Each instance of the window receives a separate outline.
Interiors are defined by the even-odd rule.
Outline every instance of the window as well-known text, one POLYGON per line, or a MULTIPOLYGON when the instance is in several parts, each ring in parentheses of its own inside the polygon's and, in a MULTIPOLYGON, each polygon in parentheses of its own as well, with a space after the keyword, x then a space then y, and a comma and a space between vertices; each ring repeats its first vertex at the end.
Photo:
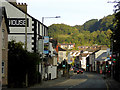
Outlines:
POLYGON ((4 33, 5 35, 5 30, 3 28, 2 30, 2 48, 5 48, 5 36, 4 33))
POLYGON ((40 23, 38 23, 38 33, 40 36, 40 23))
POLYGON ((4 75, 4 68, 5 64, 4 66, 4 61, 2 61, 2 75, 4 75))
POLYGON ((42 37, 42 24, 40 24, 40 34, 42 37))

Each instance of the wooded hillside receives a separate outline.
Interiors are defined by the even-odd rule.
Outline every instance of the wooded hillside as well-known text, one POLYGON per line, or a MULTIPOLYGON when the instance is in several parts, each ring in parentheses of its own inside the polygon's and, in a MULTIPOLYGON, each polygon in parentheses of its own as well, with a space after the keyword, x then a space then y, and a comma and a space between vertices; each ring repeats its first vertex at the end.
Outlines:
POLYGON ((113 22, 114 18, 114 15, 110 15, 108 16, 103 18, 99 20, 98 19, 94 19, 87 21, 82 25, 71 26, 64 24, 54 24, 50 26, 49 27, 49 36, 53 37, 54 38, 58 39, 59 43, 74 43, 77 45, 75 46, 84 45, 90 46, 94 44, 102 45, 106 45, 109 46, 110 44, 110 34, 112 33, 111 28, 115 27, 114 26, 113 22))

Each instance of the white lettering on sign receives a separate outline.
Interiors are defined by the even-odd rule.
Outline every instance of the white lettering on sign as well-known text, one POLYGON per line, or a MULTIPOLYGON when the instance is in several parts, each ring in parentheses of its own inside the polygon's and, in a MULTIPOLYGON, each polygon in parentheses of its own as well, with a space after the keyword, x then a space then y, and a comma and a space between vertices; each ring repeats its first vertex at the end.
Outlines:
POLYGON ((10 18, 8 19, 9 21, 9 26, 14 27, 25 27, 27 24, 27 28, 29 23, 27 18, 25 21, 25 18, 10 18), (27 20, 27 21, 26 22, 26 20, 27 20))

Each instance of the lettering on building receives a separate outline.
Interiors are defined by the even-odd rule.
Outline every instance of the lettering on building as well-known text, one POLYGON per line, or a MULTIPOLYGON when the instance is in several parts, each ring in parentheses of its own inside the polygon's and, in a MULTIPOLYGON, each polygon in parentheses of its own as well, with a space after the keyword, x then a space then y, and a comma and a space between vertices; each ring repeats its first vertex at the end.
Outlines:
POLYGON ((29 27, 29 19, 27 18, 28 19, 22 18, 8 18, 10 28, 11 27, 25 27, 25 26, 29 27))

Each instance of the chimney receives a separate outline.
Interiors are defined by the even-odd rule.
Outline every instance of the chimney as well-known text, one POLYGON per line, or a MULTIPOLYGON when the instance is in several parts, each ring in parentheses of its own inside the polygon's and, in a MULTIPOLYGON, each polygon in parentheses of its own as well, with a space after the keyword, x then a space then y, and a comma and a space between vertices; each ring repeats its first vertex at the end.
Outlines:
POLYGON ((25 3, 19 3, 17 4, 16 0, 6 0, 9 2, 13 4, 22 10, 27 13, 27 4, 25 3))
POLYGON ((18 3, 17 6, 19 8, 25 12, 27 13, 27 4, 25 3, 18 3))

